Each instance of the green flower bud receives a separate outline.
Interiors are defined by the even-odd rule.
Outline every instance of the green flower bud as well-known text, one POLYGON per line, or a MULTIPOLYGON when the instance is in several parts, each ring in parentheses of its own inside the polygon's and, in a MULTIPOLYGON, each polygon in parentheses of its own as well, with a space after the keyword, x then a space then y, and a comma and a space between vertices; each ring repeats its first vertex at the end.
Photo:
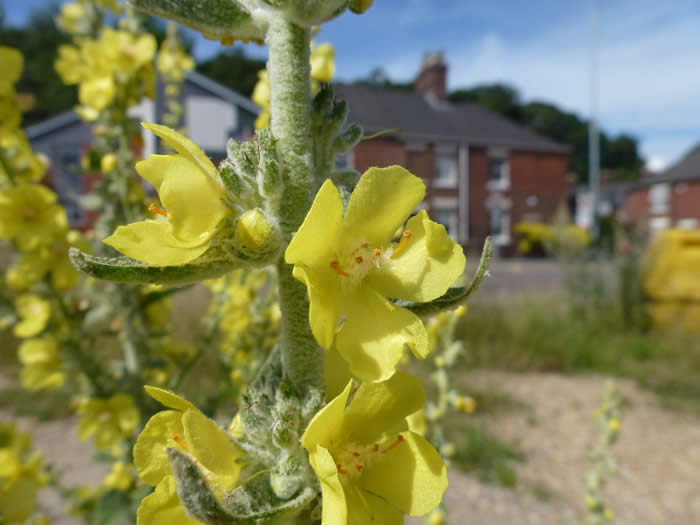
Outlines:
POLYGON ((349 9, 353 12, 357 14, 362 14, 372 6, 374 0, 350 0, 349 5, 349 9))

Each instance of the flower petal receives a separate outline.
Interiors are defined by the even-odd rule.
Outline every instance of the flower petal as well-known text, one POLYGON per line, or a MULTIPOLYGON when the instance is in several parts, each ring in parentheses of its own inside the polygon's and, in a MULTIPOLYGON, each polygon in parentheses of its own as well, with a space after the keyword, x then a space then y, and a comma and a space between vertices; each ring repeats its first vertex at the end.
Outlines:
POLYGON ((172 475, 168 475, 162 482, 157 485, 154 492, 142 500, 137 513, 137 523, 140 525, 202 525, 199 521, 188 517, 180 502, 176 489, 176 481, 172 475))
POLYGON ((173 435, 184 436, 184 429, 181 422, 182 412, 169 410, 157 413, 150 419, 139 436, 133 448, 134 463, 142 480, 147 484, 156 485, 165 477, 171 474, 170 464, 167 454, 167 448, 174 448, 174 443, 170 439, 173 435))
POLYGON ((400 525, 404 523, 403 514, 401 511, 386 501, 374 495, 355 486, 354 486, 345 491, 348 513, 347 524, 356 525, 400 525))
POLYGON ((309 461, 321 484, 323 505, 322 516, 322 524, 342 524, 351 523, 347 521, 347 509, 345 497, 345 492, 338 476, 337 469, 333 458, 327 449, 321 446, 316 445, 309 455, 309 461))
POLYGON ((353 375, 364 381, 376 382, 385 380, 392 376, 398 363, 403 355, 404 345, 409 345, 417 357, 423 358, 428 350, 428 340, 427 331, 418 317, 406 309, 389 305, 374 291, 366 287, 357 289, 353 296, 348 299, 345 310, 347 319, 336 337, 336 347, 348 364, 353 375))
POLYGON ((331 400, 341 393, 345 387, 352 378, 347 362, 342 357, 335 347, 332 346, 325 354, 324 363, 324 376, 326 387, 326 399, 331 400))
POLYGON ((420 179, 398 165, 385 168, 370 168, 361 177, 350 198, 343 222, 344 234, 349 240, 348 244, 353 246, 360 242, 368 242, 381 247, 389 242, 396 231, 406 220, 422 200, 425 194, 425 184, 420 179))
POLYGON ((314 445, 319 445, 328 449, 335 440, 336 442, 341 434, 341 428, 343 420, 346 402, 352 387, 352 381, 349 381, 342 393, 325 405, 312 419, 302 437, 301 442, 304 447, 310 452, 314 450, 314 445))
POLYGON ((315 338, 322 347, 329 349, 335 336, 337 324, 342 312, 340 283, 337 276, 328 272, 295 266, 292 272, 295 278, 306 284, 310 301, 309 316, 310 325, 315 338))
POLYGON ((218 475, 209 480, 212 489, 218 497, 222 497, 225 492, 231 489, 238 483, 241 467, 235 460, 244 455, 233 443, 228 435, 214 422, 205 416, 198 410, 188 410, 182 418, 186 442, 189 446, 189 452, 205 467, 218 475))
POLYGON ((184 412, 188 410, 198 410, 192 403, 181 397, 169 391, 162 388, 147 385, 143 387, 151 397, 158 401, 166 407, 184 412))
POLYGON ((214 233, 218 224, 230 211, 222 201, 223 191, 214 180, 199 169, 188 159, 180 157, 172 161, 168 167, 168 171, 159 188, 159 196, 168 213, 168 221, 172 227, 172 234, 177 240, 187 243, 195 243, 200 244, 207 241, 214 233))
POLYGON ((209 238, 202 243, 184 243, 174 238, 170 230, 170 225, 165 221, 148 220, 117 227, 116 232, 102 241, 127 256, 154 266, 169 266, 182 265, 195 259, 204 253, 209 247, 209 238))
POLYGON ((142 126, 151 131, 162 139, 182 156, 188 159, 201 169, 208 176, 215 180, 218 172, 212 162, 196 144, 187 138, 168 127, 152 123, 142 122, 142 126))
POLYGON ((290 264, 299 264, 310 267, 327 270, 335 257, 341 233, 343 206, 338 190, 330 180, 326 180, 319 190, 309 211, 301 226, 292 239, 285 253, 285 261, 290 264))
POLYGON ((462 248, 449 237, 443 225, 430 220, 425 211, 420 211, 416 216, 410 219, 406 225, 405 231, 410 231, 412 235, 403 249, 392 259, 390 264, 376 272, 371 272, 367 277, 367 283, 388 297, 423 302, 430 301, 443 295, 452 284, 463 274, 466 260, 462 248))
POLYGON ((184 157, 173 155, 160 155, 152 154, 145 160, 140 161, 136 163, 135 168, 139 175, 155 187, 156 191, 160 192, 160 186, 165 177, 167 172, 174 161, 184 157))
POLYGON ((363 488, 385 499, 409 515, 418 516, 425 515, 439 504, 448 485, 446 468, 441 457, 428 441, 413 432, 408 431, 401 434, 404 441, 368 466, 359 481, 363 488), (402 473, 397 477, 396 472, 402 473))
POLYGON ((353 440, 363 443, 368 443, 376 441, 383 435, 394 435, 409 428, 405 418, 423 407, 425 400, 425 394, 420 380, 407 372, 397 371, 389 380, 379 383, 363 383, 358 389, 345 413, 343 424, 343 435, 353 435, 353 440))

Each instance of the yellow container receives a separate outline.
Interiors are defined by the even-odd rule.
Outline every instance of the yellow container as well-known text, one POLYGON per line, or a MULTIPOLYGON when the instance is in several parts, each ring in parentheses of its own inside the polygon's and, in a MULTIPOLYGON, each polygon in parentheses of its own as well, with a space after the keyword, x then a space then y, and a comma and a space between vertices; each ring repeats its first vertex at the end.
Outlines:
POLYGON ((678 327, 700 332, 700 230, 687 230, 669 229, 656 234, 648 249, 642 268, 642 274, 645 292, 649 300, 649 313, 655 328, 678 327))

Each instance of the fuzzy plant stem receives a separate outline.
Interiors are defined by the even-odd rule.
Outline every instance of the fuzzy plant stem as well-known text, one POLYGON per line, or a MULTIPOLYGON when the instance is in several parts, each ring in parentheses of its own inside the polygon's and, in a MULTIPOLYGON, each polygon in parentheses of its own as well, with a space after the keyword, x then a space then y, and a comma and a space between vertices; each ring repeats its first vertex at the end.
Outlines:
MULTIPOLYGON (((271 130, 277 141, 277 148, 283 168, 283 194, 280 212, 280 224, 287 243, 302 223, 311 203, 312 144, 311 125, 310 76, 310 30, 294 24, 279 16, 271 22, 267 37, 269 49, 268 71, 270 84, 271 130)), ((300 389, 323 387, 323 351, 316 343, 309 326, 309 304, 305 286, 292 276, 292 266, 285 263, 283 255, 277 263, 280 306, 282 314, 281 335, 282 358, 285 373, 300 389)))

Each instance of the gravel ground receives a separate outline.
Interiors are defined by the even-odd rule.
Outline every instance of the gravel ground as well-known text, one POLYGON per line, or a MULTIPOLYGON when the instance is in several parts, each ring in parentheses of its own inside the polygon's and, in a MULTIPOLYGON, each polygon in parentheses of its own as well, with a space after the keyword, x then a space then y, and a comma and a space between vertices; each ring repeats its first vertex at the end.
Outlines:
MULTIPOLYGON (((596 428, 591 415, 598 405, 605 379, 597 376, 565 376, 537 373, 520 374, 478 371, 462 378, 463 391, 468 392, 470 387, 505 392, 528 405, 525 409, 471 416, 505 441, 518 442, 528 461, 518 467, 518 486, 514 490, 483 484, 471 477, 452 471, 446 500, 450 513, 449 525, 465 524, 474 525, 568 524, 582 512, 583 475, 590 466, 585 456, 586 446, 594 440, 596 428)), ((620 473, 609 481, 605 499, 614 511, 618 525, 700 525, 700 419, 663 410, 655 398, 628 381, 620 379, 617 383, 624 400, 621 435, 613 450, 620 466, 620 473)), ((38 423, 29 417, 20 421, 22 428, 34 432, 35 447, 62 470, 66 484, 98 484, 106 472, 88 461, 93 449, 76 439, 74 419, 38 423)), ((54 525, 67 525, 78 522, 66 517, 55 495, 42 496, 42 506, 53 519, 54 525)), ((417 524, 419 520, 409 518, 408 523, 417 524)))

